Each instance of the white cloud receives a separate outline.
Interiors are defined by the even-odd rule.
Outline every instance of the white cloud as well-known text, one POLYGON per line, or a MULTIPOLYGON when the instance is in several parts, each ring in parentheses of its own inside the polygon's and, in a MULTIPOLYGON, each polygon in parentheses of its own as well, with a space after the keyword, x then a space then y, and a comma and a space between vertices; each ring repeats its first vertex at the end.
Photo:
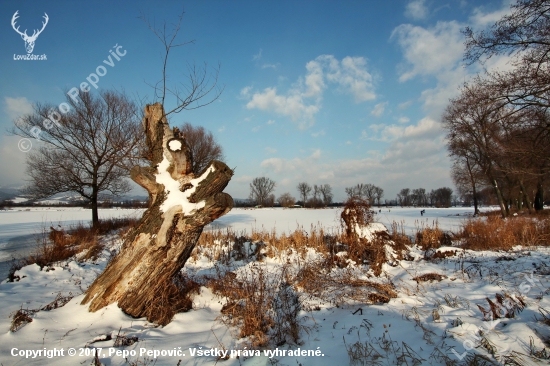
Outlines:
POLYGON ((366 59, 362 57, 353 57, 347 56, 340 62, 331 55, 322 55, 315 59, 324 64, 324 68, 327 72, 326 74, 327 80, 338 84, 342 91, 353 95, 355 102, 359 103, 375 99, 376 95, 374 91, 373 76, 368 72, 366 67, 367 63, 366 59))
POLYGON ((398 122, 404 124, 409 122, 411 120, 407 117, 400 117, 398 120, 398 122))
POLYGON ((299 78, 292 88, 285 93, 279 93, 276 87, 269 87, 250 96, 251 89, 247 87, 241 90, 241 96, 245 96, 250 99, 246 106, 249 109, 258 109, 273 112, 291 118, 302 130, 315 125, 315 116, 321 108, 322 97, 329 84, 335 84, 341 92, 351 94, 357 103, 375 99, 376 95, 374 92, 373 77, 367 70, 366 66, 367 62, 363 57, 346 57, 339 62, 333 55, 321 55, 306 64, 306 73, 304 77, 299 78))
POLYGON ((501 8, 491 12, 486 12, 483 7, 479 7, 475 8, 473 13, 469 20, 474 28, 483 28, 489 26, 493 24, 502 18, 506 14, 510 13, 510 8, 511 0, 503 0, 501 8))
POLYGON ((297 174, 301 176, 306 176, 316 171, 319 165, 318 161, 322 153, 320 149, 316 149, 310 156, 303 158, 286 159, 280 158, 271 158, 263 160, 260 165, 263 168, 273 173, 280 173, 284 172, 286 174, 297 174))
POLYGON ((371 111, 371 115, 375 116, 376 117, 380 117, 384 112, 386 105, 387 107, 388 102, 382 102, 384 103, 379 103, 375 105, 374 109, 371 111))
POLYGON ((436 138, 432 139, 406 140, 395 141, 385 153, 381 161, 384 165, 396 164, 416 161, 418 164, 422 164, 429 166, 431 162, 442 160, 442 155, 445 156, 445 143, 443 138, 436 138))
POLYGON ((224 132, 226 128, 227 127, 223 126, 219 128, 218 131, 220 133, 224 132))
POLYGON ((5 107, 4 109, 12 121, 23 116, 24 115, 29 114, 33 112, 33 107, 31 103, 24 97, 14 98, 9 97, 4 98, 5 107))
POLYGON ((379 123, 381 124, 373 124, 369 125, 369 128, 375 132, 378 132, 386 127, 387 127, 387 125, 383 123, 379 123))
POLYGON ((405 109, 412 105, 413 102, 411 101, 408 101, 401 103, 398 105, 399 109, 405 109))
POLYGON ((425 4, 425 0, 412 0, 407 4, 405 12, 405 16, 406 16, 415 20, 422 20, 427 18, 429 13, 427 6, 425 4))
POLYGON ((242 183, 250 183, 254 178, 253 176, 247 175, 242 175, 244 176, 240 176, 232 177, 231 181, 233 182, 242 183))
POLYGON ((277 152, 277 149, 272 148, 270 147, 266 147, 265 149, 268 153, 273 154, 277 152))
POLYGON ((422 27, 405 24, 396 27, 392 33, 391 39, 397 39, 398 44, 402 47, 405 59, 409 65, 400 74, 399 80, 402 82, 409 80, 418 75, 424 76, 431 75, 435 75, 441 72, 456 69, 457 62, 461 61, 464 50, 463 41, 463 37, 461 33, 462 25, 454 21, 447 22, 439 21, 434 27, 427 29, 422 27))
POLYGON ((261 59, 262 55, 262 49, 260 49, 258 53, 259 54, 253 55, 253 56, 252 60, 255 61, 261 59))
MULTIPOLYGON (((19 143, 22 137, 16 136, 7 136, 5 135, 1 137, 0 152, 2 159, 0 159, 0 170, 2 173, 0 177, 0 185, 8 185, 19 184, 25 179, 26 153, 19 149, 19 143)), ((8 97, 4 97, 4 110, 8 117, 13 121, 27 114, 33 113, 33 105, 24 97, 14 98, 8 97)), ((34 139, 31 141, 32 149, 38 148, 38 141, 34 139)))
POLYGON ((271 64, 267 63, 261 66, 262 69, 271 68, 275 70, 279 67, 280 64, 279 63, 275 64, 271 64))
POLYGON ((436 137, 442 134, 441 127, 439 123, 429 117, 425 117, 416 124, 406 126, 375 124, 370 125, 369 128, 376 134, 372 136, 368 135, 366 131, 362 131, 362 138, 372 140, 390 142, 395 141, 398 139, 408 139, 429 138, 436 137))
POLYGON ((311 134, 312 137, 316 137, 323 136, 325 135, 325 131, 323 130, 322 130, 312 133, 311 134))
POLYGON ((250 93, 250 92, 252 88, 251 86, 247 86, 242 89, 241 88, 240 95, 242 97, 249 97, 250 93))
POLYGON ((302 94, 292 94, 288 96, 284 96, 277 94, 276 88, 266 88, 263 92, 255 93, 250 101, 245 105, 249 109, 258 109, 266 111, 271 111, 291 118, 294 122, 298 122, 300 128, 303 129, 310 127, 314 124, 314 115, 319 111, 320 106, 316 104, 307 104, 302 94))
POLYGON ((262 161, 260 165, 263 168, 275 173, 278 173, 283 172, 283 166, 288 163, 284 159, 278 158, 270 158, 262 161))
POLYGON ((275 123, 275 120, 269 120, 265 123, 268 125, 271 125, 275 123))
MULTIPOLYGON (((21 185, 26 176, 26 153, 21 151, 18 144, 21 139, 19 136, 7 136, 5 135, 0 137, 0 153, 2 157, 0 160, 0 170, 2 173, 0 176, 0 186, 9 185, 21 185)), ((37 140, 32 139, 31 143, 32 145, 32 149, 38 149, 37 140)))

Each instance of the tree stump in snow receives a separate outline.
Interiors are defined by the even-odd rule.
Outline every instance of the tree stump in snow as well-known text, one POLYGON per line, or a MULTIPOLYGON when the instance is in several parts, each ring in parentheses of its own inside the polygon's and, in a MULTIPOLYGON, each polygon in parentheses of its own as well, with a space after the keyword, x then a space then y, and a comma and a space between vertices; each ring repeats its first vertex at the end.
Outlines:
POLYGON ((233 206, 233 201, 230 195, 222 192, 232 177, 233 171, 222 162, 214 161, 196 178, 192 172, 192 157, 186 142, 177 129, 171 130, 167 122, 163 106, 159 103, 145 106, 144 128, 151 167, 135 167, 131 172, 132 179, 148 191, 150 202, 149 207, 138 224, 128 234, 119 253, 107 266, 105 270, 88 289, 81 304, 89 304, 89 310, 94 312, 112 303, 118 302, 118 306, 126 313, 135 317, 146 317, 150 321, 166 325, 182 304, 177 299, 177 289, 173 281, 189 257, 202 231, 204 226, 228 212, 233 206))

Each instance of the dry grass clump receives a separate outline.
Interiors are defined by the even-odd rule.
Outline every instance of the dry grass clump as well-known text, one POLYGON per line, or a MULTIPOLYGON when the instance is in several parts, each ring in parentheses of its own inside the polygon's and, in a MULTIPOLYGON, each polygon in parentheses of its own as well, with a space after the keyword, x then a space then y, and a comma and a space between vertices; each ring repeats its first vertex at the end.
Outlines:
POLYGON ((20 259, 13 259, 8 274, 8 282, 20 281, 20 277, 14 274, 23 267, 30 264, 37 264, 42 268, 50 266, 55 263, 77 256, 79 261, 96 260, 105 247, 98 236, 120 229, 119 235, 124 235, 124 232, 137 223, 138 219, 128 218, 112 218, 114 219, 101 220, 97 227, 93 228, 82 224, 70 227, 66 230, 58 226, 58 228, 50 227, 49 231, 44 228, 41 234, 37 236, 37 245, 34 252, 26 258, 20 259))
POLYGON ((277 233, 275 229, 271 231, 263 230, 253 230, 251 234, 233 232, 229 229, 203 231, 190 258, 197 260, 199 255, 203 255, 210 260, 228 264, 231 260, 260 261, 266 256, 273 258, 277 257, 281 258, 293 252, 304 258, 309 250, 314 250, 319 253, 328 254, 346 250, 347 246, 342 245, 343 237, 341 233, 329 234, 321 227, 312 226, 309 232, 300 227, 289 233, 277 233))
POLYGON ((305 294, 322 300, 340 305, 353 301, 368 303, 385 303, 389 302, 391 298, 397 298, 397 293, 392 283, 380 283, 363 279, 364 274, 349 268, 345 268, 338 271, 332 271, 321 263, 312 261, 307 263, 299 270, 294 279, 296 284, 305 294))
POLYGON ((298 343, 300 326, 297 316, 301 308, 301 301, 287 279, 285 267, 275 273, 270 273, 265 265, 256 263, 244 268, 237 274, 230 271, 224 271, 217 266, 216 275, 207 283, 216 295, 226 298, 226 302, 222 308, 222 321, 229 326, 235 327, 239 330, 238 338, 248 337, 249 345, 254 348, 267 346, 270 342, 276 345, 281 345, 285 343, 298 343))
POLYGON ((15 332, 27 324, 33 321, 31 317, 36 311, 37 310, 33 310, 25 309, 22 308, 11 314, 12 318, 10 329, 11 332, 15 332))
POLYGON ((447 276, 436 273, 425 273, 427 274, 420 275, 413 278, 414 281, 419 282, 437 281, 439 282, 446 278, 447 278, 447 276))
POLYGON ((16 332, 25 325, 33 321, 32 316, 39 311, 48 311, 62 307, 70 301, 74 296, 70 291, 67 296, 63 296, 60 291, 53 301, 39 309, 24 309, 22 308, 10 314, 12 320, 10 328, 10 332, 16 332))
POLYGON ((64 230, 58 230, 50 227, 49 235, 44 228, 42 233, 37 240, 37 246, 35 252, 27 258, 27 264, 31 264, 35 263, 43 268, 59 261, 65 260, 74 256, 77 252, 77 244, 70 236, 66 234, 64 230))
POLYGON ((71 291, 67 296, 63 296, 60 291, 54 300, 40 309, 41 310, 48 311, 62 307, 70 301, 74 296, 71 291))
POLYGON ((485 320, 492 320, 502 318, 514 318, 516 314, 519 314, 526 306, 522 296, 512 296, 507 293, 501 294, 497 293, 495 297, 496 297, 496 301, 493 301, 487 297, 485 298, 489 305, 489 309, 486 309, 478 304, 477 306, 482 313, 485 320))
POLYGON ((509 250, 516 245, 529 246, 546 246, 550 245, 550 218, 544 218, 540 219, 535 217, 510 217, 504 220, 496 216, 489 216, 484 219, 470 219, 464 223, 463 227, 456 235, 461 241, 463 248, 475 250, 509 250))
POLYGON ((79 224, 66 230, 58 226, 58 228, 51 227, 48 233, 45 228, 42 233, 38 238, 36 251, 26 259, 25 264, 31 264, 35 263, 43 268, 57 262, 69 259, 79 253, 78 261, 95 260, 103 250, 104 246, 99 237, 100 236, 118 229, 133 226, 137 221, 137 219, 125 218, 112 218, 114 219, 103 220, 95 227, 79 224))
POLYGON ((417 230, 415 243, 423 250, 437 249, 443 246, 452 246, 451 236, 447 233, 441 230, 438 226, 438 222, 436 220, 433 227, 426 227, 422 226, 419 230, 417 230))
POLYGON ((436 251, 430 252, 427 251, 424 258, 427 259, 431 260, 436 259, 443 259, 449 257, 455 256, 456 255, 458 251, 456 250, 439 251, 435 250, 436 251))

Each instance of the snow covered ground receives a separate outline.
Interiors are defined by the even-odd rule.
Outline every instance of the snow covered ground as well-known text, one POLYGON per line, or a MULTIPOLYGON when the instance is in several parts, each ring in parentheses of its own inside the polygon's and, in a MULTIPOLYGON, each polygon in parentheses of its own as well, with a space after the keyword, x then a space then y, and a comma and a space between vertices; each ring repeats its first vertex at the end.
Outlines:
MULTIPOLYGON (((429 365, 464 364, 478 353, 504 362, 504 356, 522 358, 521 364, 548 364, 548 360, 537 361, 526 356, 535 353, 541 358, 549 351, 550 327, 539 320, 550 308, 550 251, 546 248, 517 248, 512 253, 464 251, 455 256, 439 260, 424 261, 422 250, 412 248, 413 261, 401 261, 397 267, 385 266, 381 281, 392 280, 399 295, 386 304, 370 305, 335 298, 331 301, 307 300, 314 306, 300 312, 299 317, 302 327, 299 344, 285 344, 260 350, 243 349, 243 343, 234 337, 234 331, 219 321, 223 301, 204 286, 194 300, 194 310, 178 314, 166 327, 158 327, 144 320, 128 317, 114 304, 91 314, 80 304, 82 293, 106 265, 107 256, 96 263, 67 262, 46 271, 33 264, 18 271, 21 281, 0 284, 0 364, 5 365, 90 365, 97 349, 104 365, 174 365, 268 365, 344 365, 352 363, 370 365, 422 364, 429 365), (496 303, 496 294, 508 293, 517 305, 520 297, 526 306, 513 317, 487 321, 478 306, 489 309, 487 298, 496 303), (10 331, 11 315, 19 309, 38 310, 51 303, 60 294, 65 297, 71 293, 76 297, 58 309, 29 312, 32 321, 15 332, 10 331), (443 276, 441 281, 416 282, 413 278, 426 273, 436 273, 443 276), (113 347, 117 334, 139 340, 130 346, 113 347), (224 350, 228 352, 228 360, 217 359, 224 350)), ((307 230, 314 224, 327 230, 338 230, 340 209, 315 210, 299 209, 235 209, 206 229, 231 227, 235 232, 275 228, 280 233, 302 228, 307 230)), ((43 211, 18 211, 0 212, 2 239, 33 234, 27 230, 40 230, 40 226, 88 219, 89 210, 68 209, 54 213, 43 211)), ((375 219, 389 226, 393 220, 402 224, 410 235, 416 227, 431 225, 436 220, 443 230, 455 229, 473 210, 468 208, 428 209, 422 218, 418 208, 383 208, 375 219)), ((185 271, 190 275, 212 272, 215 264, 203 255, 186 264, 185 271)), ((267 258, 260 264, 273 271, 286 262, 293 266, 297 258, 291 254, 284 258, 267 258)), ((232 263, 236 273, 247 272, 255 262, 240 261, 232 263)), ((116 210, 101 210, 101 215, 122 215, 116 210)), ((369 273, 356 268, 367 279, 369 273)))

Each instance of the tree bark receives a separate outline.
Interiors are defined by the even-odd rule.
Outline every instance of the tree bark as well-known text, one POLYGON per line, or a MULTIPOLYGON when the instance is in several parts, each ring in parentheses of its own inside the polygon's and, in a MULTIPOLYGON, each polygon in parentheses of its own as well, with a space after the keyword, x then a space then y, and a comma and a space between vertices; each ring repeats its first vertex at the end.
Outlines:
POLYGON ((92 189, 91 210, 92 208, 92 227, 96 229, 99 225, 98 204, 98 195, 97 188, 94 186, 92 189))
POLYGON ((537 185, 537 190, 535 196, 534 205, 535 211, 539 211, 543 210, 544 204, 544 189, 542 183, 539 181, 537 185))
POLYGON ((192 171, 192 156, 183 136, 175 129, 171 130, 166 120, 163 106, 159 103, 145 107, 144 126, 151 167, 135 167, 131 172, 131 178, 149 192, 150 205, 140 221, 127 236, 119 253, 88 289, 81 304, 89 304, 89 310, 94 312, 112 303, 118 302, 118 306, 129 315, 136 317, 146 317, 149 321, 165 324, 169 323, 173 315, 180 310, 181 302, 172 297, 178 296, 173 281, 189 257, 202 231, 204 226, 228 212, 233 206, 233 199, 227 194, 222 192, 233 175, 233 171, 222 162, 214 161, 196 179, 192 171))
POLYGON ((468 158, 465 159, 467 166, 468 172, 470 177, 470 181, 472 186, 472 190, 474 206, 474 216, 478 216, 480 213, 478 206, 477 192, 476 187, 476 181, 474 175, 473 170, 468 159, 468 158))
POLYGON ((533 209, 531 201, 523 183, 523 181, 521 178, 519 181, 522 197, 523 201, 524 201, 528 208, 529 214, 531 214, 533 209))
POLYGON ((507 216, 508 211, 507 206, 502 196, 501 191, 496 180, 492 178, 491 182, 496 194, 500 209, 501 209, 501 214, 502 218, 506 218, 507 216))

